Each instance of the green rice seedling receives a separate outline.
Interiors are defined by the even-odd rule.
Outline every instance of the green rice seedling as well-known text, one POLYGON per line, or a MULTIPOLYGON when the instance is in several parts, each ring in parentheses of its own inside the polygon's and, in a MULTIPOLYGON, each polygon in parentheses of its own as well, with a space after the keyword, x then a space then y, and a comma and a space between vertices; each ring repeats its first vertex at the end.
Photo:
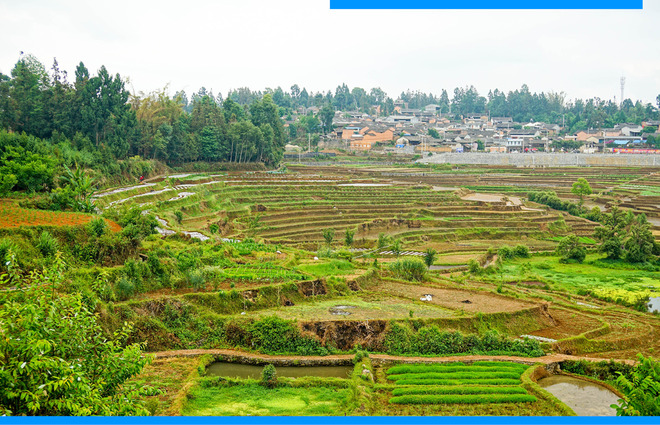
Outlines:
POLYGON ((522 373, 526 368, 521 366, 509 366, 497 367, 497 368, 489 366, 453 366, 431 365, 400 365, 398 366, 393 366, 387 370, 387 374, 421 373, 434 372, 442 373, 461 372, 490 372, 494 371, 503 372, 518 372, 522 373))
POLYGON ((527 394, 527 391, 523 388, 519 386, 467 386, 453 387, 431 386, 418 386, 414 387, 409 387, 395 388, 392 392, 393 396, 412 395, 441 394, 527 394))
POLYGON ((517 385, 521 383, 520 379, 483 379, 478 381, 471 379, 403 379, 396 382, 397 385, 436 385, 440 386, 449 385, 476 385, 474 384, 483 385, 517 385))
POLYGON ((474 404, 497 403, 510 403, 533 402, 537 401, 536 397, 528 394, 473 394, 469 395, 408 395, 390 398, 390 403, 399 404, 474 404))
POLYGON ((521 375, 521 373, 512 372, 465 372, 443 373, 436 373, 430 372, 428 373, 412 373, 392 375, 388 376, 388 379, 396 381, 401 380, 414 379, 418 379, 422 380, 427 379, 464 379, 471 380, 494 379, 518 379, 521 375))

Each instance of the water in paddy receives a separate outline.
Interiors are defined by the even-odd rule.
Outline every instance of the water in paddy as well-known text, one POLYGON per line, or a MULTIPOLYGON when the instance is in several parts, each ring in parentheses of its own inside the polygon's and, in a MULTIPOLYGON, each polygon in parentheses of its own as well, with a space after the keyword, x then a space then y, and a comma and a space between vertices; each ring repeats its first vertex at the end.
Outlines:
POLYGON ((648 311, 651 312, 660 312, 660 297, 650 297, 648 305, 648 311))
POLYGON ((619 397, 608 389, 595 383, 571 377, 560 375, 556 375, 539 380, 537 383, 575 411, 578 416, 616 416, 616 410, 610 407, 613 404, 618 404, 619 397))
POLYGON ((459 265, 433 265, 428 268, 431 270, 447 270, 455 268, 464 267, 468 266, 465 264, 461 264, 459 265))
MULTIPOLYGON (((306 376, 329 377, 348 378, 350 374, 353 370, 353 366, 276 366, 276 371, 278 376, 287 377, 302 377, 306 376)), ((208 366, 206 371, 208 376, 217 376, 260 379, 263 366, 248 365, 236 363, 220 362, 215 362, 208 366)))

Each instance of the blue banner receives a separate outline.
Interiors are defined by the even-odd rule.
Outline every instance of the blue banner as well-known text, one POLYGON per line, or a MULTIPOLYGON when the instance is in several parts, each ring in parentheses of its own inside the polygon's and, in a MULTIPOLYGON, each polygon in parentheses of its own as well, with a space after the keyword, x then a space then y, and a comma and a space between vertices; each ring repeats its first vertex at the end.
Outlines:
POLYGON ((330 9, 594 9, 643 9, 643 0, 330 0, 330 9))

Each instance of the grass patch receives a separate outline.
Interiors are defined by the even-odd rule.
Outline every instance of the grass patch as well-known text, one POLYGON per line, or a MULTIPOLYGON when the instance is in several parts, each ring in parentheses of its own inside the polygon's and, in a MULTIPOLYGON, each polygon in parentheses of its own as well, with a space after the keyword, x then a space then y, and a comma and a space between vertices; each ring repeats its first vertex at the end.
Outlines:
POLYGON ((197 387, 191 391, 188 402, 183 410, 183 415, 206 416, 279 416, 342 415, 344 411, 343 400, 348 399, 348 389, 314 387, 300 388, 280 387, 268 389, 256 383, 248 383, 240 386, 197 387))
POLYGON ((297 267, 300 271, 319 277, 338 276, 351 274, 355 268, 353 264, 345 260, 333 260, 332 261, 316 264, 304 264, 297 267))

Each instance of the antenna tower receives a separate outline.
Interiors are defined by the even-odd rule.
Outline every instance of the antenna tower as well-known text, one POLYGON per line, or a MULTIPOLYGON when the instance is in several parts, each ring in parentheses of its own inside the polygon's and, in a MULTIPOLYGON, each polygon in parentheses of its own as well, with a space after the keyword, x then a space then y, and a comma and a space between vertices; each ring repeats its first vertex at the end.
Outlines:
POLYGON ((621 90, 620 104, 620 108, 622 108, 623 103, 624 99, 624 92, 626 80, 626 78, 622 76, 620 80, 621 90))

